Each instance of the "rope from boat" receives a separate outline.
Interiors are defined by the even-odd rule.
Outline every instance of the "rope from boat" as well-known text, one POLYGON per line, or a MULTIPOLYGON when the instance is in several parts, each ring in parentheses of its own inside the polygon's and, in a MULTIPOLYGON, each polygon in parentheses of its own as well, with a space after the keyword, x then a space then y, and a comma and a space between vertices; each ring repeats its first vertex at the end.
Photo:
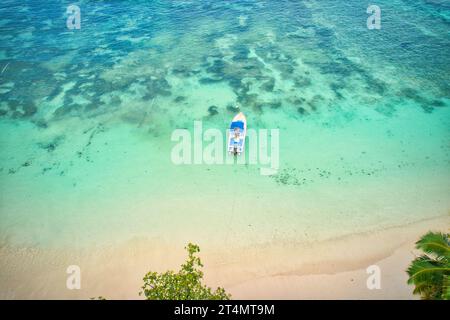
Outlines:
MULTIPOLYGON (((228 222, 228 230, 225 236, 225 243, 228 243, 229 236, 230 232, 230 230, 232 227, 232 222, 233 222, 235 206, 237 193, 237 189, 235 188, 234 188, 232 200, 232 204, 230 218, 228 222)), ((235 176, 237 172, 237 168, 235 166, 234 170, 234 174, 235 176)))

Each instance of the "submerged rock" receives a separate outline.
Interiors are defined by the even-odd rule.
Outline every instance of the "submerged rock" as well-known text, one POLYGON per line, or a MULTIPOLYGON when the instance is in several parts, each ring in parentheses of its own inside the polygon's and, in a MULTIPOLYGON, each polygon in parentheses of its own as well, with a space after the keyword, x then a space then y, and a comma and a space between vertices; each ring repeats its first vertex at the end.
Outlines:
POLYGON ((417 90, 410 88, 405 88, 400 91, 400 95, 414 101, 416 103, 422 108, 424 112, 428 113, 432 112, 435 106, 433 106, 431 102, 426 98, 420 95, 420 94, 417 90))
POLYGON ((331 84, 330 87, 335 94, 338 99, 343 99, 343 96, 340 90, 346 87, 345 86, 343 83, 337 83, 335 82, 331 84))
POLYGON ((51 92, 46 98, 47 101, 51 101, 52 100, 58 95, 62 92, 62 87, 59 83, 51 92))
POLYGON ((239 106, 238 106, 234 104, 231 103, 226 106, 227 111, 229 111, 235 113, 239 112, 240 110, 239 106))
POLYGON ((206 69, 207 72, 218 76, 222 76, 224 73, 225 68, 226 66, 226 62, 220 59, 216 59, 218 60, 214 60, 213 64, 206 69))
POLYGON ((93 86, 93 90, 98 93, 103 94, 116 90, 118 90, 120 86, 119 86, 117 82, 110 82, 100 78, 97 78, 94 82, 93 86))
POLYGON ((95 100, 90 102, 84 106, 84 111, 91 112, 89 111, 93 111, 101 107, 101 106, 105 104, 99 99, 93 99, 95 100))
POLYGON ((178 65, 180 66, 175 66, 172 70, 172 74, 173 74, 180 77, 184 77, 186 78, 191 76, 192 75, 192 71, 187 67, 183 65, 178 65))
POLYGON ((146 111, 142 109, 138 109, 134 110, 131 110, 121 115, 121 118, 122 120, 131 124, 141 124, 145 119, 147 116, 147 111, 146 111))
POLYGON ((419 104, 427 104, 428 102, 428 100, 421 96, 418 91, 412 88, 405 88, 400 91, 400 95, 409 99, 413 100, 419 104))
POLYGON ((53 113, 53 115, 57 118, 59 118, 70 115, 73 116, 77 115, 82 106, 78 104, 71 104, 67 105, 64 105, 56 109, 53 113))
POLYGON ((295 69, 293 65, 293 63, 277 63, 276 65, 275 63, 275 68, 279 70, 281 73, 282 77, 287 79, 288 78, 292 75, 295 69))
POLYGON ((49 152, 51 152, 55 150, 63 141, 65 137, 63 136, 56 136, 54 139, 49 142, 43 142, 37 143, 38 147, 39 147, 48 151, 49 152))
POLYGON ((236 76, 227 76, 227 79, 228 83, 232 89, 240 94, 245 94, 249 89, 248 84, 243 84, 242 79, 242 77, 236 76))
POLYGON ((174 102, 178 103, 182 102, 186 100, 186 97, 182 96, 177 96, 174 100, 174 102))
POLYGON ((274 78, 270 78, 269 80, 263 83, 260 87, 261 89, 266 91, 268 92, 272 92, 274 89, 275 84, 275 80, 274 78))
POLYGON ((304 104, 306 100, 306 99, 302 97, 298 98, 299 97, 292 97, 294 98, 290 98, 289 97, 288 102, 293 104, 297 106, 300 106, 304 104))
POLYGON ((15 118, 27 118, 32 116, 37 112, 37 108, 33 101, 21 101, 13 100, 8 104, 11 111, 13 111, 12 113, 12 117, 15 118))
POLYGON ((250 78, 261 79, 264 77, 263 74, 262 69, 263 71, 264 66, 258 59, 254 58, 250 58, 245 60, 245 63, 241 66, 238 65, 236 69, 235 73, 239 74, 243 77, 250 78))
POLYGON ((213 105, 208 108, 208 112, 210 116, 213 116, 218 114, 218 107, 213 105))
POLYGON ((433 100, 431 103, 432 106, 435 107, 445 107, 445 103, 443 101, 439 100, 433 100))
POLYGON ((352 75, 355 71, 347 64, 343 62, 340 62, 337 60, 333 61, 330 61, 317 63, 313 63, 313 65, 317 66, 321 72, 321 73, 329 75, 336 75, 344 79, 352 75))
POLYGON ((200 79, 199 78, 199 83, 204 85, 213 84, 223 81, 223 79, 221 78, 214 78, 208 77, 204 77, 200 79))
POLYGON ((296 77, 294 80, 294 86, 297 88, 303 88, 311 85, 311 83, 312 83, 310 78, 299 76, 301 77, 296 77))
POLYGON ((24 112, 23 116, 25 117, 29 117, 33 115, 37 112, 37 108, 35 104, 32 102, 26 102, 22 107, 22 108, 24 112))
POLYGON ((242 94, 237 97, 237 100, 240 105, 247 107, 257 108, 258 110, 260 109, 260 105, 259 105, 257 100, 258 96, 257 94, 242 94))
POLYGON ((283 104, 279 101, 274 101, 276 102, 266 102, 260 103, 258 104, 258 108, 261 109, 267 107, 273 109, 277 109, 281 107, 282 105, 283 104))
POLYGON ((43 119, 39 119, 34 122, 34 124, 39 128, 46 129, 48 126, 47 122, 43 119))
POLYGON ((270 176, 273 177, 278 184, 286 185, 299 186, 306 183, 305 179, 301 180, 298 176, 298 174, 299 174, 295 168, 289 168, 281 170, 278 174, 270 176))
POLYGON ((299 107, 297 110, 299 114, 300 113, 302 115, 307 115, 308 113, 303 107, 299 107))
POLYGON ((247 46, 240 44, 242 45, 236 45, 232 48, 235 52, 235 53, 232 59, 234 61, 240 61, 244 62, 247 61, 248 57, 248 55, 250 52, 250 51, 247 46))
POLYGON ((367 81, 369 89, 372 92, 374 92, 380 95, 385 95, 385 94, 388 89, 386 83, 372 77, 367 81))
POLYGON ((169 96, 173 93, 169 90, 171 90, 171 86, 168 81, 164 78, 161 78, 157 79, 151 79, 146 82, 146 88, 148 92, 144 95, 145 100, 148 100, 159 95, 162 96, 169 96))
POLYGON ((121 98, 118 96, 113 96, 110 101, 110 105, 115 106, 119 106, 122 102, 121 98))
POLYGON ((320 103, 321 102, 325 100, 323 96, 319 95, 315 95, 308 103, 308 104, 313 112, 317 110, 320 103))
POLYGON ((25 161, 22 165, 22 167, 27 167, 31 165, 32 161, 30 160, 25 161))

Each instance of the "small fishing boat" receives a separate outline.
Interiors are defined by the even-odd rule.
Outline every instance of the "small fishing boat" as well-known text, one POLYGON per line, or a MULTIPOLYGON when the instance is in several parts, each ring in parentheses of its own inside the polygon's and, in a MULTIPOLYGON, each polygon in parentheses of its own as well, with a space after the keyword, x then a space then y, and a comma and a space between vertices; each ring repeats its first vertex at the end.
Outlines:
POLYGON ((230 127, 228 131, 228 151, 230 154, 239 155, 245 151, 245 140, 247 127, 247 123, 245 115, 240 111, 233 119, 231 123, 230 127))

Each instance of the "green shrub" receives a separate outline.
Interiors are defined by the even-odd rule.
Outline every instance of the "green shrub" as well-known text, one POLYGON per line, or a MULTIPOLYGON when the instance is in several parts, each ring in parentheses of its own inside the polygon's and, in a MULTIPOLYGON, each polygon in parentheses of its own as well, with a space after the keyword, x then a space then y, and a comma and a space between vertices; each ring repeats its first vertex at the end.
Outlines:
POLYGON ((143 294, 149 300, 227 300, 232 297, 226 293, 224 289, 219 287, 214 291, 201 283, 203 276, 203 272, 199 269, 203 266, 199 257, 194 255, 200 251, 199 246, 190 243, 185 248, 188 252, 188 260, 182 265, 180 270, 176 273, 173 271, 168 271, 160 274, 156 272, 148 272, 143 279, 144 281, 140 295, 143 294))

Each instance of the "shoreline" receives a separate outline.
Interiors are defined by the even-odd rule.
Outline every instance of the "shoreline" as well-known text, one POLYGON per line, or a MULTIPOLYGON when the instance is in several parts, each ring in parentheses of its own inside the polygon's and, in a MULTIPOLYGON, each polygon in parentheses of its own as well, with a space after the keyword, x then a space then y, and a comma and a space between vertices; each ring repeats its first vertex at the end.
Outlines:
POLYGON ((230 288, 236 299, 246 299, 247 295, 251 294, 253 299, 269 299, 280 300, 284 299, 293 300, 315 300, 376 299, 386 300, 395 299, 407 300, 410 299, 420 299, 412 294, 413 286, 408 286, 407 281, 408 277, 405 271, 412 259, 415 244, 409 243, 400 247, 391 255, 373 263, 381 269, 381 288, 370 290, 366 287, 366 282, 369 275, 364 268, 360 269, 340 272, 333 274, 278 275, 246 282, 230 288))
MULTIPOLYGON (((369 299, 376 298, 399 299, 413 299, 412 288, 407 286, 405 269, 414 256, 411 251, 420 236, 430 230, 447 231, 450 225, 450 219, 448 215, 377 231, 353 234, 312 244, 308 243, 273 243, 235 248, 217 247, 200 244, 201 251, 199 255, 204 265, 204 283, 212 287, 221 286, 231 293, 233 299, 310 299, 314 298, 331 299, 369 299), (371 264, 378 264, 389 281, 382 281, 382 290, 367 290, 365 284, 367 277, 365 270, 371 264), (383 283, 389 284, 383 288, 383 283)), ((183 247, 155 239, 135 238, 120 245, 83 250, 44 249, 9 246, 5 242, 0 249, 1 265, 0 284, 3 289, 0 293, 4 299, 88 299, 92 297, 102 296, 108 299, 141 299, 138 294, 142 278, 149 271, 178 270, 186 256, 183 247), (69 290, 65 287, 67 276, 66 267, 75 264, 81 266, 81 290, 69 290)))

